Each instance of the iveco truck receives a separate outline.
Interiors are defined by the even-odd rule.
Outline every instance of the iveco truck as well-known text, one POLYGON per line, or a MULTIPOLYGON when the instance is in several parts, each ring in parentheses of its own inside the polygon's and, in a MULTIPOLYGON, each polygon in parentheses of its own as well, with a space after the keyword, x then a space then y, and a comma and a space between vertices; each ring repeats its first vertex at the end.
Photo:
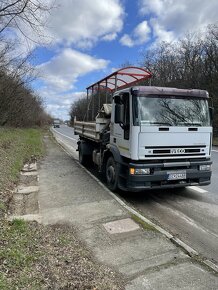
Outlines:
POLYGON ((103 88, 106 93, 110 92, 112 102, 103 105, 94 121, 79 121, 75 119, 74 126, 75 134, 79 134, 78 149, 80 162, 84 165, 94 163, 106 178, 108 187, 113 191, 118 188, 130 191, 139 191, 147 189, 174 188, 196 185, 201 186, 210 184, 211 176, 211 166, 212 128, 211 123, 213 110, 209 105, 209 97, 207 91, 195 89, 182 89, 163 87, 146 86, 138 85, 139 81, 148 79, 152 76, 142 68, 129 67, 120 70, 103 79, 87 88, 87 92, 90 88, 93 94, 98 89, 103 88))

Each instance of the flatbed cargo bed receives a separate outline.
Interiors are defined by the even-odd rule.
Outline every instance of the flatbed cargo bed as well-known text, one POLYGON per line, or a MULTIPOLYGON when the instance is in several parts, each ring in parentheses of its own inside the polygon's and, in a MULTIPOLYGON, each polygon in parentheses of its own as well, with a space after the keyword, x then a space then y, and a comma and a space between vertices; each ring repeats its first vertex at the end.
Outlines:
POLYGON ((77 121, 75 117, 74 122, 74 133, 79 136, 83 138, 87 138, 91 140, 96 142, 100 142, 101 141, 101 137, 100 135, 103 130, 108 126, 110 122, 111 108, 111 104, 104 104, 96 117, 95 121, 88 121, 90 122, 84 121, 77 121))
POLYGON ((74 121, 74 131, 75 135, 79 135, 80 137, 87 138, 91 140, 96 142, 100 142, 101 141, 100 134, 108 124, 108 120, 106 120, 102 118, 99 118, 95 121, 97 122, 90 122, 78 121, 74 121))

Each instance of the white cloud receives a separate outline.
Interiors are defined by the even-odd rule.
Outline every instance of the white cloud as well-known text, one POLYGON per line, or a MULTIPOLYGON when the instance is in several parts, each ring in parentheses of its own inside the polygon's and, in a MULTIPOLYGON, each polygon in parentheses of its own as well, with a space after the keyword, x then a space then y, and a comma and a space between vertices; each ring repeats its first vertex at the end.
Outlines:
POLYGON ((151 32, 150 27, 148 25, 147 21, 144 21, 140 23, 134 30, 133 34, 135 38, 137 43, 139 44, 146 43, 144 42, 148 41, 150 32, 151 32))
POLYGON ((161 26, 157 19, 154 18, 150 20, 151 25, 153 29, 153 36, 156 38, 158 42, 164 41, 169 42, 173 42, 175 39, 175 35, 173 31, 169 31, 165 30, 163 26, 161 26))
POLYGON ((61 94, 56 92, 50 88, 45 88, 45 87, 38 90, 38 92, 43 98, 45 100, 46 110, 51 116, 65 120, 69 119, 69 113, 71 105, 74 101, 82 97, 86 97, 86 92, 74 92, 65 94, 61 94))
POLYGON ((109 34, 108 34, 103 37, 102 36, 102 40, 108 41, 112 41, 112 40, 116 39, 117 35, 117 33, 111 33, 109 34))
MULTIPOLYGON (((96 0, 92 1, 88 0, 46 0, 42 2, 46 7, 54 3, 53 8, 48 12, 41 13, 39 9, 35 15, 36 19, 30 19, 33 23, 38 24, 36 20, 45 25, 40 26, 36 25, 34 30, 25 21, 17 20, 20 29, 13 29, 14 39, 19 45, 17 46, 18 54, 23 53, 24 55, 33 50, 34 48, 43 44, 48 45, 49 43, 54 45, 57 44, 67 47, 73 46, 79 48, 85 49, 90 48, 99 41, 111 41, 117 38, 117 34, 123 29, 124 9, 120 0, 106 0, 108 1, 96 0)), ((33 4, 38 1, 39 0, 32 0, 33 4)))
POLYGON ((125 45, 126 46, 130 47, 134 46, 134 42, 128 34, 124 34, 121 38, 120 40, 121 44, 125 45))
POLYGON ((199 0, 156 0, 139 0, 139 6, 140 14, 150 19, 149 24, 153 30, 153 35, 157 41, 171 41, 179 38, 184 36, 184 34, 190 31, 198 30, 204 28, 206 25, 217 22, 218 1, 216 0, 205 1, 199 0))
POLYGON ((131 47, 137 45, 139 45, 145 43, 149 40, 150 36, 151 29, 150 28, 147 21, 145 20, 143 21, 137 25, 131 34, 132 35, 124 34, 120 40, 121 44, 131 47))
POLYGON ((108 65, 109 61, 102 59, 98 59, 87 54, 85 54, 69 48, 66 48, 59 54, 54 57, 49 61, 38 66, 37 69, 39 70, 40 74, 44 81, 48 86, 52 86, 53 90, 60 91, 64 91, 71 90, 79 77, 87 73, 103 69, 108 65))
POLYGON ((109 62, 109 61, 102 59, 98 59, 87 54, 79 52, 70 48, 66 48, 57 55, 55 56, 49 61, 38 66, 37 69, 38 70, 44 85, 38 90, 38 94, 45 100, 46 108, 49 114, 58 118, 64 119, 68 119, 68 113, 70 109, 72 102, 85 94, 84 92, 68 92, 73 89, 74 89, 74 85, 78 78, 88 73, 100 70, 106 68, 109 62))
POLYGON ((56 0, 57 9, 52 9, 48 24, 49 28, 47 33, 54 37, 54 41, 65 42, 66 45, 74 44, 78 47, 84 48, 89 47, 99 40, 114 40, 119 32, 122 30, 123 24, 124 10, 119 0, 109 0, 105 1, 99 0, 92 1, 88 0, 56 0))

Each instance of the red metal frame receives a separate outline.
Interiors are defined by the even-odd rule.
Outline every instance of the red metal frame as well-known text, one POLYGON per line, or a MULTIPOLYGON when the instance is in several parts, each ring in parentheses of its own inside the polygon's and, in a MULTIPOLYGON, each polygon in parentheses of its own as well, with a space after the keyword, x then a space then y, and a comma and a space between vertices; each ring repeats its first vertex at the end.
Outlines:
POLYGON ((93 84, 86 88, 88 93, 89 88, 93 90, 96 86, 98 88, 102 87, 106 89, 109 89, 111 92, 118 89, 121 89, 128 86, 128 85, 132 85, 140 81, 145 80, 146 80, 152 77, 151 73, 142 68, 138 67, 128 66, 130 67, 123 68, 118 70, 114 72, 108 76, 93 84), (125 79, 125 75, 131 78, 129 80, 125 79), (125 83, 119 86, 119 82, 125 83), (109 80, 115 80, 115 82, 114 83, 109 80), (107 87, 109 83, 110 87, 107 87))
MULTIPOLYGON (((111 93, 119 89, 125 88, 131 85, 133 85, 140 81, 146 80, 152 77, 151 73, 142 68, 138 67, 129 66, 129 67, 119 69, 108 76, 93 84, 86 88, 87 90, 87 110, 86 115, 84 116, 84 120, 86 116, 88 121, 89 107, 90 106, 93 93, 100 93, 101 90, 105 90, 107 94, 108 90, 111 93), (89 90, 91 90, 91 97, 89 102, 89 100, 89 90)), ((93 104, 92 115, 93 115, 94 109, 94 101, 93 104)), ((100 105, 100 94, 99 96, 99 107, 100 105)), ((94 116, 91 118, 94 119, 94 116)))

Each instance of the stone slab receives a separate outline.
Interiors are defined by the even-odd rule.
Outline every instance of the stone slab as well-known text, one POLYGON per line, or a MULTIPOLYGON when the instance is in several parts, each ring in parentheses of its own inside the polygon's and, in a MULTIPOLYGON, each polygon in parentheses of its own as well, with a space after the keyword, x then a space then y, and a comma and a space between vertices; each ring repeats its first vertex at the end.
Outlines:
POLYGON ((20 194, 27 195, 32 193, 37 192, 39 191, 39 187, 37 186, 18 186, 16 190, 15 189, 15 193, 20 194))
POLYGON ((31 172, 27 171, 23 172, 21 170, 20 175, 23 176, 28 176, 26 177, 33 176, 38 176, 38 172, 36 171, 29 171, 31 172))
POLYGON ((22 169, 23 172, 33 171, 37 171, 37 163, 31 163, 29 164, 25 164, 22 169))
POLYGON ((121 208, 115 200, 101 200, 103 201, 96 202, 77 204, 73 204, 66 206, 55 208, 44 209, 40 204, 40 212, 43 216, 43 222, 46 224, 53 224, 57 222, 67 222, 85 226, 91 226, 100 220, 102 223, 108 220, 108 218, 112 219, 118 217, 126 217, 126 213, 124 209, 121 208))
POLYGON ((214 290, 218 289, 218 277, 208 271, 199 265, 189 262, 185 263, 171 266, 167 268, 164 268, 158 271, 154 271, 140 276, 133 280, 126 286, 126 290, 172 290, 178 289, 189 290, 205 290, 207 289, 214 290))
POLYGON ((25 212, 23 213, 28 214, 33 214, 38 213, 39 208, 38 203, 38 192, 33 192, 27 195, 24 195, 25 212))
POLYGON ((135 231, 136 235, 131 235, 131 232, 124 237, 120 234, 114 239, 109 238, 113 235, 108 234, 99 224, 89 229, 79 232, 82 238, 93 251, 98 260, 102 263, 113 267, 117 267, 119 271, 128 276, 132 276, 134 274, 139 274, 149 268, 175 262, 176 259, 189 259, 188 255, 184 254, 181 250, 158 232, 141 230, 135 231))
POLYGON ((128 232, 133 231, 140 229, 139 225, 136 223, 130 218, 125 218, 127 219, 123 219, 110 222, 103 224, 104 227, 108 233, 112 234, 116 234, 128 232))
POLYGON ((22 219, 26 221, 35 221, 39 223, 41 223, 41 221, 42 217, 40 215, 36 214, 28 214, 24 215, 12 215, 8 217, 8 220, 13 221, 11 220, 18 219, 22 219))

